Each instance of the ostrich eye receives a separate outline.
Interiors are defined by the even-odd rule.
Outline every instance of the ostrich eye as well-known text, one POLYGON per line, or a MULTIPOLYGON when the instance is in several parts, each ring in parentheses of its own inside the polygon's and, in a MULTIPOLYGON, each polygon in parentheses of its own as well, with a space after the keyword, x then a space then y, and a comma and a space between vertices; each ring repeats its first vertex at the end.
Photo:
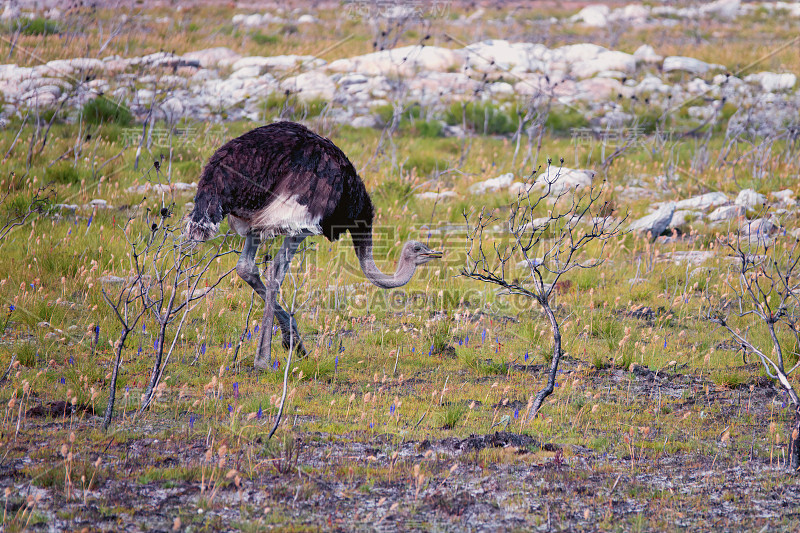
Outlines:
POLYGON ((417 253, 418 252, 421 250, 420 246, 415 246, 414 249, 417 253))

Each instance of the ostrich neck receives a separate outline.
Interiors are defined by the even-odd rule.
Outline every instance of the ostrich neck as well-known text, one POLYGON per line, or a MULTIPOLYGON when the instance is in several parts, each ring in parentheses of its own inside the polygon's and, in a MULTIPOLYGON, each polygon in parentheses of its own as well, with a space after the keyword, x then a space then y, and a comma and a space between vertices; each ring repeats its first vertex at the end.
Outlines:
POLYGON ((413 263, 406 261, 401 257, 394 275, 387 275, 380 271, 376 265, 373 258, 373 251, 372 236, 371 233, 367 235, 361 235, 354 238, 354 246, 361 268, 368 280, 380 288, 387 289, 399 287, 408 283, 414 274, 416 267, 413 263))

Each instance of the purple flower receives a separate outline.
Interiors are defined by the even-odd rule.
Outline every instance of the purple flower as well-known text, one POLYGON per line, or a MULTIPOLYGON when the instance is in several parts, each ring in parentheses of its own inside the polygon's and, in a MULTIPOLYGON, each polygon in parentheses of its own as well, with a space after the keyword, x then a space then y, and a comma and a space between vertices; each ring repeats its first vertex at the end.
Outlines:
POLYGON ((276 359, 273 364, 273 370, 277 370, 276 371, 280 368, 280 364, 278 360, 276 359))
POLYGON ((142 323, 142 333, 145 334, 146 334, 146 324, 144 323, 142 323))
POLYGON ((395 412, 395 408, 396 409, 394 402, 390 407, 390 413, 392 416, 395 412))
POLYGON ((338 354, 335 358, 335 372, 339 371, 338 370, 338 367, 339 357, 338 354))
POLYGON ((253 333, 256 334, 257 334, 259 330, 259 326, 257 324, 254 328, 253 333))
POLYGON ((231 405, 229 403, 228 406, 228 412, 231 413, 233 412, 233 409, 231 405))
POLYGON ((486 329, 484 328, 482 332, 482 343, 484 343, 486 339, 486 329))
POLYGON ((470 336, 466 335, 464 344, 467 345, 469 341, 469 337, 470 336))
POLYGON ((60 379, 60 383, 63 384, 65 384, 65 378, 62 376, 60 379))
POLYGON ((528 362, 529 356, 529 354, 527 350, 524 357, 524 361, 527 362, 528 362))
POLYGON ((191 416, 190 414, 189 425, 190 429, 193 429, 195 420, 195 416, 192 414, 191 416))
POLYGON ((90 227, 93 220, 93 213, 89 218, 87 224, 87 230, 90 227))
POLYGON ((373 429, 374 425, 371 421, 369 427, 371 429, 373 429))
POLYGON ((667 340, 665 336, 664 345, 665 350, 667 347, 667 340))
POLYGON ((260 420, 261 420, 263 416, 263 412, 261 404, 259 404, 259 408, 257 412, 257 419, 260 420))
POLYGON ((158 339, 154 339, 154 349, 158 349, 158 339))
POLYGON ((98 344, 99 340, 100 331, 100 327, 101 326, 97 325, 95 327, 95 335, 94 342, 95 346, 98 344))
POLYGON ((70 356, 69 359, 69 363, 70 365, 74 365, 74 361, 73 356, 70 356))
POLYGON ((515 409, 514 416, 515 419, 518 419, 519 417, 519 410, 517 409, 515 409))
POLYGON ((247 331, 247 335, 246 333, 247 339, 248 341, 251 340, 251 333, 248 329, 247 331))
POLYGON ((233 392, 234 398, 238 400, 239 398, 239 386, 238 382, 234 382, 233 385, 233 392))
POLYGON ((343 353, 344 352, 344 348, 343 345, 340 344, 339 351, 339 353, 343 353))
POLYGON ((12 304, 13 305, 9 305, 9 313, 11 313, 15 311, 16 307, 12 304))
POLYGON ((141 355, 142 353, 142 346, 140 345, 138 349, 138 351, 137 355, 141 355))
POLYGON ((206 351, 206 344, 204 341, 201 346, 200 351, 201 355, 205 355, 206 351))
POLYGON ((432 343, 429 351, 429 355, 433 355, 434 348, 434 344, 432 343))

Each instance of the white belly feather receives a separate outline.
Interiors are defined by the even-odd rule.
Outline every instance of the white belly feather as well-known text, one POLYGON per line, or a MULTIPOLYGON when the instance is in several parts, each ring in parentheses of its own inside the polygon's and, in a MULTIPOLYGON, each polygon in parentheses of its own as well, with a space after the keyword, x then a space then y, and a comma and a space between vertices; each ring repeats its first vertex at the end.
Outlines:
POLYGON ((279 235, 295 235, 302 232, 321 233, 320 221, 319 217, 312 217, 307 207, 297 203, 296 196, 288 197, 277 197, 267 206, 256 212, 248 219, 229 215, 229 225, 240 235, 245 236, 252 231, 259 231, 262 238, 269 238, 279 235))

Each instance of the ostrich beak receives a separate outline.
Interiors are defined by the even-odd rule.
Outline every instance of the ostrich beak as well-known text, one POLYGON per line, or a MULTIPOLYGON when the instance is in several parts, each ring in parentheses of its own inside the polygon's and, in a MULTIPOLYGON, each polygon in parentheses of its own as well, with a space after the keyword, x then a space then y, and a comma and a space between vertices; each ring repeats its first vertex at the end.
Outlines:
POLYGON ((424 252, 420 255, 423 257, 427 260, 439 259, 443 257, 443 253, 442 251, 438 251, 430 250, 431 251, 424 252))

